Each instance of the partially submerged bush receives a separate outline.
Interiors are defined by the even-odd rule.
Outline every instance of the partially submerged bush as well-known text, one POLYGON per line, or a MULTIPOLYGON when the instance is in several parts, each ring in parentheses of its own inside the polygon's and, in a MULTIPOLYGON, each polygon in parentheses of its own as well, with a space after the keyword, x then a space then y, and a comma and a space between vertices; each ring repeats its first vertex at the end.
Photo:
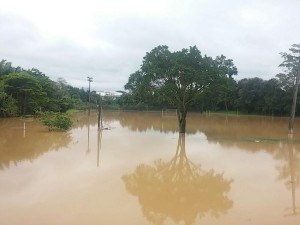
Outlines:
POLYGON ((42 112, 41 115, 40 119, 43 124, 48 127, 49 130, 58 129, 63 130, 67 130, 71 127, 73 123, 71 119, 67 114, 63 113, 47 112, 42 112))

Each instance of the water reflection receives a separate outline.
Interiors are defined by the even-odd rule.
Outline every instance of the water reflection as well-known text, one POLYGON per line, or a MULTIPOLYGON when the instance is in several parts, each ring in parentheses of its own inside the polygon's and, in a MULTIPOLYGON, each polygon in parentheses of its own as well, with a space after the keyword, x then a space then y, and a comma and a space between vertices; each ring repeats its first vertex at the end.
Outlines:
POLYGON ((87 125, 88 127, 87 132, 88 130, 88 135, 87 142, 88 144, 86 153, 88 154, 90 151, 90 108, 88 111, 88 124, 87 125))
POLYGON ((64 147, 68 146, 72 139, 69 133, 65 132, 49 132, 43 127, 39 123, 36 119, 32 119, 30 122, 28 121, 21 120, 17 118, 12 118, 8 119, 2 119, 0 122, 0 169, 9 168, 10 164, 13 163, 16 165, 21 161, 26 160, 32 160, 38 157, 48 151, 56 151, 64 147))
MULTIPOLYGON (((279 174, 279 179, 283 180, 290 193, 291 199, 291 205, 284 211, 284 215, 300 215, 299 201, 297 203, 296 192, 300 185, 300 132, 296 133, 291 141, 288 137, 286 128, 288 119, 284 118, 258 117, 250 116, 212 116, 195 114, 188 115, 187 134, 199 132, 204 134, 208 142, 220 144, 223 147, 235 147, 242 151, 257 152, 266 152, 279 162, 283 161, 284 165, 278 168, 279 174)), ((176 118, 163 118, 154 113, 135 113, 133 120, 128 113, 123 113, 119 115, 120 124, 125 127, 133 131, 143 132, 153 130, 166 133, 177 131, 177 123, 176 118)), ((143 165, 139 166, 134 173, 136 177, 141 176, 148 167, 151 176, 155 177, 153 174, 158 170, 159 162, 157 162, 152 167, 143 165)), ((130 178, 127 176, 128 183, 127 188, 130 193, 139 197, 141 194, 132 188, 130 190, 130 186, 135 187, 130 183, 130 179, 134 179, 134 175, 130 178)), ((178 157, 177 152, 175 158, 178 157)), ((166 162, 162 165, 166 166, 166 162)))
POLYGON ((230 190, 232 180, 225 179, 222 174, 215 173, 214 170, 204 171, 201 167, 196 165, 187 158, 185 148, 185 134, 179 134, 178 143, 175 155, 168 163, 161 160, 155 161, 153 165, 148 165, 142 164, 138 165, 133 173, 125 175, 122 178, 125 183, 127 191, 138 198, 142 208, 143 213, 148 220, 155 224, 163 224, 168 217, 177 223, 182 221, 187 225, 193 224, 198 217, 202 217, 209 213, 216 217, 226 213, 233 205, 233 201, 229 199, 226 195, 230 190))
MULTIPOLYGON (((78 128, 82 129, 88 127, 88 125, 91 127, 97 126, 98 120, 98 113, 95 111, 91 111, 89 117, 88 112, 80 112, 73 115, 73 119, 76 121, 73 125, 72 128, 74 129, 78 128)), ((116 111, 117 112, 111 111, 110 112, 106 112, 103 117, 103 126, 105 127, 106 125, 119 120, 119 116, 120 112, 116 111)))
MULTIPOLYGON (((287 133, 286 125, 287 123, 287 118, 256 117, 254 116, 238 116, 210 115, 195 113, 189 113, 187 119, 187 134, 191 134, 199 132, 204 132, 210 141, 217 141, 220 139, 227 139, 232 140, 232 138, 240 139, 247 137, 251 137, 255 134, 259 137, 286 137, 287 133)), ((171 132, 173 133, 178 132, 178 125, 176 116, 172 117, 162 117, 160 113, 150 112, 121 112, 115 117, 119 120, 122 127, 126 127, 132 131, 144 132, 152 130, 158 131, 166 133, 171 132)), ((298 137, 300 137, 299 133, 298 137)))
POLYGON ((131 113, 125 112, 121 112, 118 117, 119 120, 122 127, 126 127, 130 129, 131 131, 146 132, 152 130, 158 131, 166 133, 170 132, 174 133, 178 131, 178 127, 177 118, 176 116, 172 117, 162 117, 160 113, 151 113, 129 112, 131 113))
MULTIPOLYGON (((87 149, 86 154, 89 154, 91 152, 90 141, 90 126, 94 126, 95 124, 95 113, 91 112, 89 112, 87 118, 87 149), (91 124, 91 120, 92 122, 94 124, 91 124)), ((97 167, 99 167, 100 159, 100 153, 102 138, 102 132, 104 128, 103 129, 102 125, 103 127, 102 122, 101 120, 101 127, 97 129, 97 167)), ((82 124, 82 121, 86 121, 85 120, 81 120, 81 122, 82 124)), ((79 120, 76 121, 79 122, 79 120)), ((97 122, 98 124, 98 121, 97 122)))
POLYGON ((100 129, 96 132, 98 132, 97 137, 97 167, 99 167, 100 159, 100 153, 102 138, 102 129, 100 129))
POLYGON ((300 214, 300 209, 296 204, 296 188, 300 186, 300 165, 299 167, 300 159, 299 144, 294 142, 292 140, 288 142, 282 143, 281 147, 277 153, 276 152, 275 158, 280 159, 284 159, 284 165, 278 168, 279 172, 279 179, 284 180, 285 182, 286 187, 291 191, 291 199, 292 201, 291 208, 287 208, 287 211, 286 216, 291 216, 291 215, 295 216, 300 214), (298 144, 298 149, 297 147, 298 144))
POLYGON ((26 122, 27 124, 33 121, 33 118, 21 118, 20 120, 24 121, 23 122, 23 137, 26 137, 26 122))
MULTIPOLYGON (((287 118, 256 117, 252 116, 232 116, 210 115, 195 113, 189 113, 187 119, 187 134, 203 133, 209 142, 214 143, 218 143, 226 147, 236 146, 241 149, 253 151, 260 151, 262 148, 262 144, 268 142, 263 148, 271 152, 278 147, 278 141, 287 139, 287 118)), ((152 130, 164 133, 174 133, 178 132, 178 125, 176 117, 161 117, 159 113, 122 112, 116 117, 120 122, 121 126, 127 128, 132 131, 139 132, 147 132, 152 130)), ((295 134, 295 139, 300 139, 300 132, 295 134)))
POLYGON ((279 225, 284 224, 299 225, 299 215, 300 159, 300 142, 281 140, 286 134, 286 123, 281 119, 272 119, 257 117, 227 117, 190 114, 188 120, 188 133, 198 132, 197 135, 189 135, 173 140, 178 125, 176 118, 162 118, 160 113, 105 112, 103 120, 104 126, 112 129, 108 131, 101 130, 97 134, 97 114, 92 111, 89 119, 86 112, 74 115, 75 122, 73 128, 69 133, 59 132, 49 132, 34 121, 27 122, 24 136, 24 121, 13 119, 0 120, 0 168, 12 167, 1 172, 0 218, 7 223, 30 224, 45 224, 52 219, 54 214, 63 219, 62 224, 78 224, 88 220, 90 224, 199 224, 266 224, 279 225), (56 150, 67 146, 71 151, 48 154, 38 160, 34 158, 48 151, 56 150), (151 162, 170 153, 169 158, 164 158, 153 163, 137 165, 146 160, 151 162), (253 138, 257 137, 270 138, 265 141, 250 141, 249 137, 253 138), (34 163, 23 163, 16 167, 11 164, 34 159, 34 163), (202 168, 192 163, 201 161, 202 168), (85 155, 87 148, 91 150, 90 154, 85 155), (124 174, 129 168, 133 168, 128 174, 124 174), (169 152, 170 143, 174 143, 173 147, 169 152), (217 221, 213 216, 220 217, 217 221), (220 172, 225 171, 224 176, 220 172))

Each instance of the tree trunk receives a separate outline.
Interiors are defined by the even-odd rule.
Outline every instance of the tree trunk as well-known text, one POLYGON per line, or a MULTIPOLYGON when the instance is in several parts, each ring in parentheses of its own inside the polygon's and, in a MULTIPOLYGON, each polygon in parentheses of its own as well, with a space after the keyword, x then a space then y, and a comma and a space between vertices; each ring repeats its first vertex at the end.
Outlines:
POLYGON ((292 105, 290 118, 289 123, 289 131, 288 131, 291 136, 293 133, 294 124, 295 116, 296 106, 297 100, 298 88, 299 84, 300 68, 300 58, 299 58, 297 74, 296 75, 296 79, 294 88, 293 101, 292 105))
POLYGON ((187 109, 186 111, 185 107, 183 107, 179 109, 178 110, 177 114, 179 126, 179 133, 185 133, 186 131, 186 121, 187 109))

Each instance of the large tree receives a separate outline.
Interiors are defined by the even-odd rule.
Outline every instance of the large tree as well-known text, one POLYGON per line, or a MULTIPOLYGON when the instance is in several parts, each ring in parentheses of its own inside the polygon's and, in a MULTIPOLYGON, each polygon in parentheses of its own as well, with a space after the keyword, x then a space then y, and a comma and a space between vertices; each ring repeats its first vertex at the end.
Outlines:
POLYGON ((300 44, 293 44, 291 48, 289 53, 280 53, 283 59, 283 61, 279 66, 283 68, 284 68, 284 72, 277 75, 277 76, 283 85, 284 88, 287 89, 292 86, 293 88, 293 100, 291 108, 291 112, 290 117, 288 129, 289 130, 289 134, 293 134, 293 131, 295 115, 297 99, 299 82, 300 76, 300 44))
POLYGON ((206 55, 202 56, 201 53, 196 46, 179 51, 171 52, 167 46, 158 46, 149 52, 148 51, 143 59, 143 63, 139 71, 136 72, 131 75, 128 82, 124 87, 134 93, 140 93, 140 97, 144 97, 143 101, 155 96, 157 98, 161 101, 173 107, 177 108, 177 113, 180 133, 185 133, 186 123, 186 116, 189 108, 197 98, 200 95, 215 84, 219 83, 219 79, 226 77, 232 78, 232 75, 237 75, 237 70, 232 61, 224 56, 222 55, 214 59, 206 55))
POLYGON ((39 110, 44 107, 47 101, 48 103, 48 98, 46 94, 43 90, 41 86, 36 78, 26 73, 17 73, 15 74, 9 74, 4 77, 4 90, 7 95, 11 95, 17 102, 20 114, 22 115, 35 113, 35 111, 39 110))

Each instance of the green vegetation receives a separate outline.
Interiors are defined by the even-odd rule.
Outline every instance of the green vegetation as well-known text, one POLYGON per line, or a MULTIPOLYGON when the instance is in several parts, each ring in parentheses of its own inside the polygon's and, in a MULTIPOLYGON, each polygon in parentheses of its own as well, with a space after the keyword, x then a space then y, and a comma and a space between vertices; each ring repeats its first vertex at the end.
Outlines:
MULTIPOLYGON (((241 114, 278 116, 286 116, 290 114, 297 71, 299 59, 299 53, 300 45, 293 45, 291 49, 291 53, 280 53, 283 59, 283 63, 279 65, 283 69, 283 73, 278 74, 269 80, 264 80, 258 77, 250 78, 246 78, 236 81, 231 77, 237 73, 231 61, 222 56, 213 59, 207 56, 201 56, 197 49, 185 49, 180 52, 171 53, 166 46, 160 46, 154 49, 144 57, 143 65, 140 70, 130 75, 125 88, 129 93, 123 95, 118 100, 121 108, 132 109, 140 109, 144 110, 180 107, 180 103, 176 105, 177 97, 185 93, 185 103, 187 100, 189 111, 212 112, 237 112, 241 114), (204 67, 196 72, 194 67, 186 62, 189 56, 192 56, 192 50, 196 60, 204 67), (186 73, 195 71, 197 74, 198 81, 192 80, 194 77, 186 73), (180 76, 175 76, 176 67, 180 72, 180 76), (193 94, 193 100, 190 101, 186 98, 193 94), (210 65, 211 67, 205 69, 205 65, 210 65), (207 72, 201 74, 201 69, 207 72), (204 85, 199 87, 195 83, 204 85), (191 90, 185 89, 186 88, 192 87, 191 90), (182 60, 178 60, 181 56, 182 60), (190 86, 186 85, 190 82, 190 86)), ((300 116, 300 104, 296 104, 296 115, 300 116)))
MULTIPOLYGON (((289 53, 281 53, 283 61, 279 66, 284 70, 268 81, 258 77, 236 80, 232 77, 237 74, 237 69, 231 60, 222 55, 214 58, 204 55, 194 46, 180 51, 172 52, 165 46, 158 46, 146 54, 140 69, 129 76, 128 82, 124 86, 127 91, 120 97, 106 96, 102 98, 101 104, 103 109, 158 110, 169 108, 176 108, 179 116, 180 133, 185 131, 185 118, 188 111, 213 112, 236 112, 240 114, 286 116, 290 114, 292 104, 295 108, 296 116, 300 115, 300 104, 296 104, 299 100, 297 96, 298 91, 294 91, 299 66, 300 44, 292 46, 289 53)), ((39 112, 65 112, 71 109, 84 110, 89 107, 88 101, 89 97, 89 91, 70 86, 62 77, 55 82, 36 68, 26 70, 20 67, 13 67, 11 63, 1 59, 0 64, 0 117, 6 117, 28 115, 35 115, 39 112)), ((94 91, 90 92, 90 107, 96 109, 99 102, 99 95, 94 91)))
POLYGON ((59 129, 60 130, 67 130, 71 127, 73 123, 71 119, 68 115, 64 113, 52 112, 44 112, 42 113, 41 114, 40 119, 43 124, 48 127, 49 130, 59 129))
POLYGON ((148 52, 143 59, 143 63, 140 70, 130 75, 129 80, 125 87, 136 99, 139 105, 144 104, 142 103, 167 105, 177 109, 179 128, 179 133, 185 133, 186 123, 186 116, 188 111, 191 106, 200 102, 199 100, 204 93, 216 94, 216 90, 220 90, 220 95, 226 102, 226 96, 232 82, 232 75, 237 74, 237 70, 232 61, 224 56, 218 56, 214 59, 205 55, 203 57, 196 46, 176 52, 170 52, 167 46, 159 46, 148 52))
POLYGON ((82 89, 76 88, 69 85, 67 83, 63 78, 59 78, 57 81, 53 81, 48 77, 37 69, 34 68, 26 70, 19 67, 13 67, 11 63, 1 59, 0 64, 0 117, 6 117, 26 115, 29 114, 34 115, 38 112, 50 111, 57 112, 65 112, 69 109, 86 109, 88 100, 88 92, 82 89))

